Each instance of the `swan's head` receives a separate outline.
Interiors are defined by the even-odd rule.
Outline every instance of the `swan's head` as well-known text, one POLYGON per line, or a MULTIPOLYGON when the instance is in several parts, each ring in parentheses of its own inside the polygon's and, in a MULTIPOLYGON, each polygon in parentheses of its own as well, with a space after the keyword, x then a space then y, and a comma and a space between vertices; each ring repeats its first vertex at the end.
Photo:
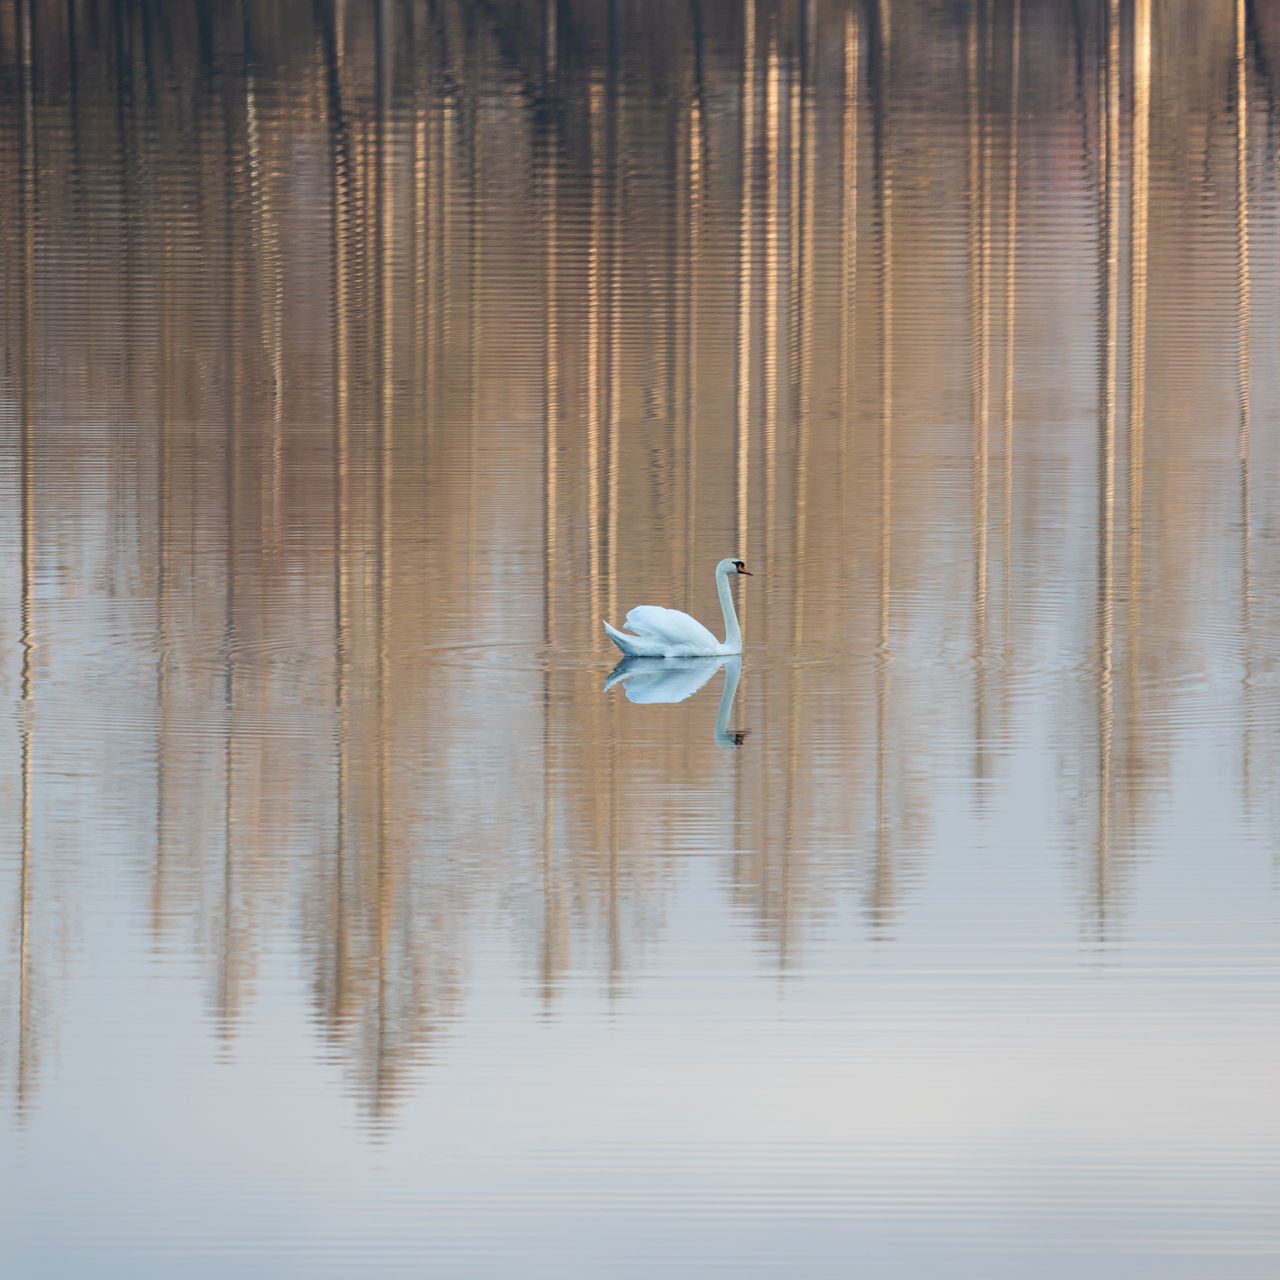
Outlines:
POLYGON ((731 576, 738 574, 749 576, 754 576, 746 567, 742 559, 725 558, 716 565, 716 573, 731 576))

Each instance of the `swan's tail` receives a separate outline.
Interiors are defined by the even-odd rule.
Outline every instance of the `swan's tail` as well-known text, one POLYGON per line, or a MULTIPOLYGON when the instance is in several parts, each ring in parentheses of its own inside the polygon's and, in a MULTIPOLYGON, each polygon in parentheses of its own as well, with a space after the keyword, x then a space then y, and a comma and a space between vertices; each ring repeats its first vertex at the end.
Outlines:
POLYGON ((636 653, 635 644, 635 638, 627 635, 612 627, 607 621, 601 620, 604 628, 609 637, 624 654, 632 654, 636 653))

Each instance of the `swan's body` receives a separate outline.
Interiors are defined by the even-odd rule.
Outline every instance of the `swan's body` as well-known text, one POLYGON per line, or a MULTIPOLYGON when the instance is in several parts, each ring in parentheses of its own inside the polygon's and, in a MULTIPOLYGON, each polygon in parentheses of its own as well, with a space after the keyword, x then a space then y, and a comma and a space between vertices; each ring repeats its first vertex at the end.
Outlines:
POLYGON ((751 576, 740 559, 725 558, 716 565, 715 575, 727 636, 722 644, 702 623, 682 611, 656 606, 644 605, 631 609, 624 624, 629 630, 621 631, 604 622, 605 631, 624 654, 642 657, 695 657, 736 655, 742 652, 741 632, 729 585, 729 577, 741 574, 751 576))

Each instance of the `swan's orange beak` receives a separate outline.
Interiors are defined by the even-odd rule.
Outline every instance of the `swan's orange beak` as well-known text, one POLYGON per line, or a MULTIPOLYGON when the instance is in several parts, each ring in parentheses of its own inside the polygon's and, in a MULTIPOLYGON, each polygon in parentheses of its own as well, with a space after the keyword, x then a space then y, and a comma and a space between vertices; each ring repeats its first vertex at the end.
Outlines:
POLYGON ((738 566, 737 572, 742 575, 749 576, 754 576, 753 573, 742 566, 738 566))

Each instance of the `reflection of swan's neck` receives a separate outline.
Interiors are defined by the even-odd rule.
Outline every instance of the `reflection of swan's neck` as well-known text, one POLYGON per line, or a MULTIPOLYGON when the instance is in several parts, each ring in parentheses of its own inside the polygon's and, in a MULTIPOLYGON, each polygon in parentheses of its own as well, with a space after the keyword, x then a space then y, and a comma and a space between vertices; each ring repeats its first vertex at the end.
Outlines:
POLYGON ((718 593, 724 620, 726 632, 724 647, 728 652, 737 653, 741 651, 741 633, 731 590, 729 584, 729 572, 718 571, 716 576, 718 593))
POLYGON ((737 735, 729 731, 728 726, 731 711, 739 681, 741 669, 741 657, 736 655, 728 658, 725 664, 725 680, 716 720, 715 735, 717 744, 734 747, 740 745, 737 735))

